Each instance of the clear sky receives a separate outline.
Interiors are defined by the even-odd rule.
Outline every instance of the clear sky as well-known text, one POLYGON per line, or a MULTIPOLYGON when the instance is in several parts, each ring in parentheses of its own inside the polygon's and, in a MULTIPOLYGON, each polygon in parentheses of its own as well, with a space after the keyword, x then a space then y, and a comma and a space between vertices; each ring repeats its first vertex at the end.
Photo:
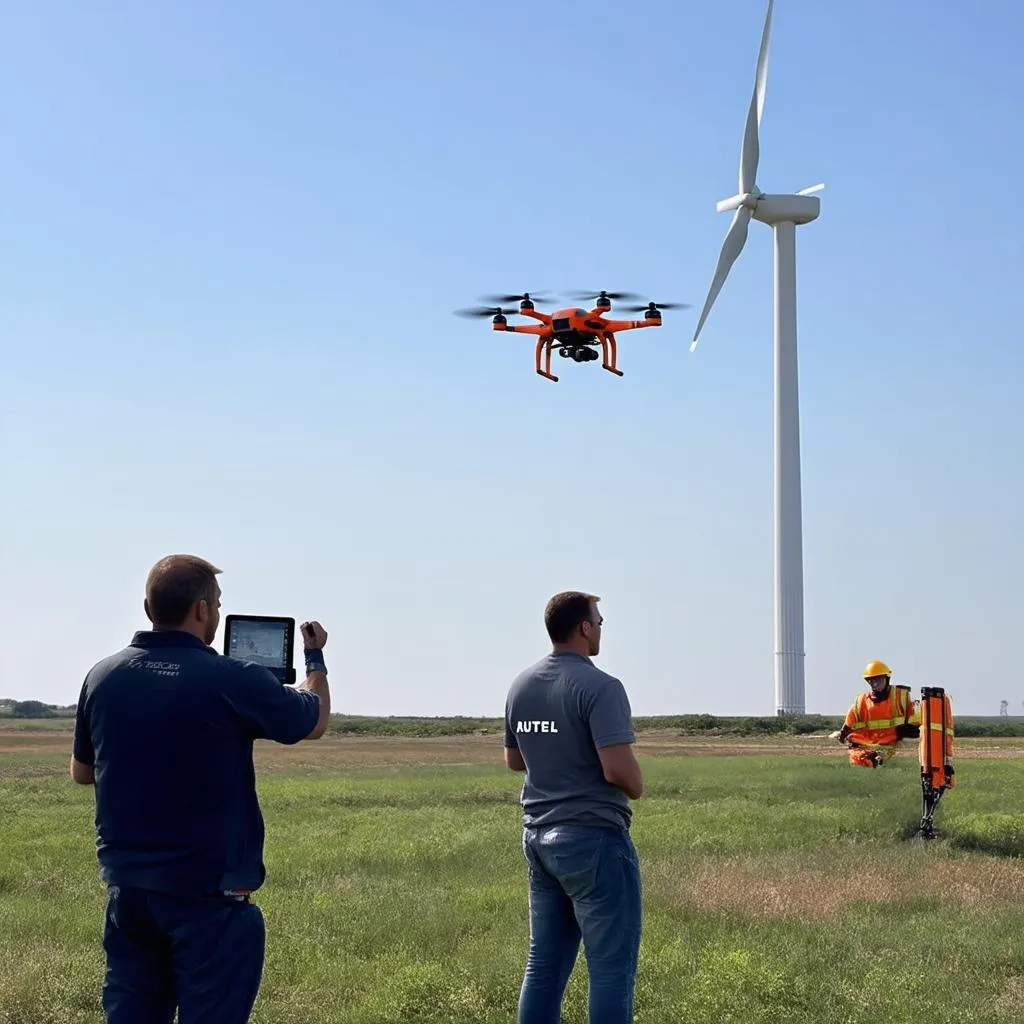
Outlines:
MULTIPOLYGON (((600 665, 625 681, 635 713, 772 714, 772 237, 757 223, 692 355, 688 347, 729 220, 714 204, 733 193, 763 14, 762 0, 483 3, 467 0, 337 4, 328 0, 36 3, 9 6, 3 18, 0 257, 3 502, 1 696, 73 703, 86 670, 145 626, 141 592, 148 567, 165 552, 197 552, 223 568, 224 611, 317 617, 326 625, 335 710, 357 714, 500 715, 510 678, 547 649, 541 610, 553 591, 580 587, 601 594, 606 626, 600 665), (620 342, 622 377, 558 359, 558 385, 533 373, 533 341, 450 315, 484 293, 605 288, 695 306, 620 342)), ((948 686, 960 713, 1024 712, 1024 675, 1014 634, 1023 616, 1024 260, 1015 173, 1024 161, 1024 83, 1019 68, 1024 9, 1017 0, 984 3, 776 0, 758 184, 786 192, 824 181, 821 219, 797 232, 808 711, 845 711, 868 659, 886 659, 902 683, 948 686)))

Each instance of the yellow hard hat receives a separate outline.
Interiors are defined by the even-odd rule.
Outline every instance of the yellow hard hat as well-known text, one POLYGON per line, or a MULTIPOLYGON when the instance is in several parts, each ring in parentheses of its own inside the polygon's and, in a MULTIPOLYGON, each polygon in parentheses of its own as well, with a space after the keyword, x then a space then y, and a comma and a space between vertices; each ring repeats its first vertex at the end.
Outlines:
POLYGON ((881 676, 892 676, 892 670, 884 662, 877 660, 872 660, 866 667, 864 671, 864 679, 881 676))

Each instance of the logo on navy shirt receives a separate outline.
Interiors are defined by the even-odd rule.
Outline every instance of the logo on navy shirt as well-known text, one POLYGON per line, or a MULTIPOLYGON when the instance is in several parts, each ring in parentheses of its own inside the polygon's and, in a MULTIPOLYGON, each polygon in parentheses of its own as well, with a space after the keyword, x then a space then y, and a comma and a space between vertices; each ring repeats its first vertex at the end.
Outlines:
POLYGON ((531 721, 516 721, 516 733, 558 733, 555 721, 545 721, 533 720, 531 721))
POLYGON ((144 658, 135 658, 128 662, 128 667, 135 669, 141 669, 158 675, 165 676, 175 677, 180 675, 181 669, 180 664, 173 662, 152 660, 144 658))

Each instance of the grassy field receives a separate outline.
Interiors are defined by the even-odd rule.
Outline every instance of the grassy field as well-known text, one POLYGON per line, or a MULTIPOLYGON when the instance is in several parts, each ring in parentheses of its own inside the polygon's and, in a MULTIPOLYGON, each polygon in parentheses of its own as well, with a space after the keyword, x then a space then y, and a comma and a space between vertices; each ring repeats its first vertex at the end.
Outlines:
MULTIPOLYGON (((853 770, 838 746, 819 737, 687 737, 652 729, 641 732, 638 747, 648 792, 635 806, 634 838, 641 856, 646 910, 636 1001, 636 1024, 796 1024, 957 1024, 1019 1020, 1024 1013, 1024 815, 1018 801, 1024 739, 967 739, 958 744, 957 784, 938 814, 942 840, 926 846, 912 839, 921 809, 914 748, 880 771, 853 770)), ((527 908, 517 800, 521 779, 500 766, 500 739, 493 734, 425 737, 333 735, 315 744, 258 747, 259 787, 268 829, 268 882, 258 897, 269 924, 265 980, 253 1019, 257 1024, 513 1023, 527 940, 527 908)), ((102 888, 97 877, 92 832, 92 792, 67 780, 68 731, 33 727, 0 731, 0 1024, 100 1024, 102 888)), ((585 1024, 586 977, 582 955, 570 985, 564 1021, 585 1024)))

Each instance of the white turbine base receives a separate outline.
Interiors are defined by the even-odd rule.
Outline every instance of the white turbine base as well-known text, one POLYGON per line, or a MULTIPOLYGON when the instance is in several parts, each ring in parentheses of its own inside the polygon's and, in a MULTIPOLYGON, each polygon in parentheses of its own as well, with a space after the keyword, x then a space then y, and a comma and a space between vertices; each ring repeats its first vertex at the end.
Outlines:
POLYGON ((806 715, 806 707, 804 691, 804 676, 805 654, 775 652, 776 715, 806 715))

